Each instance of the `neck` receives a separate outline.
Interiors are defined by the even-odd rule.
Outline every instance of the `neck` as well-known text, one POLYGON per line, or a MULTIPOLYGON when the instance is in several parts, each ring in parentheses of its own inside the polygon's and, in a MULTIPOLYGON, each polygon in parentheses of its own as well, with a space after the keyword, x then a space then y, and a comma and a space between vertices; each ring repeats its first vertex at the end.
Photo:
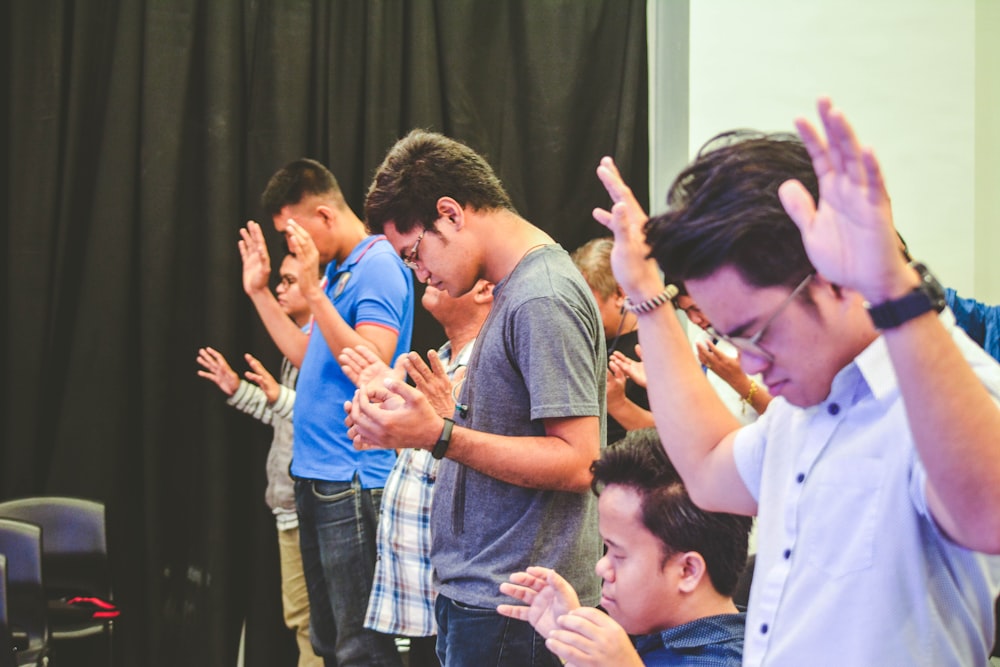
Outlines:
POLYGON ((739 612, 731 597, 721 595, 713 589, 710 591, 706 591, 704 595, 697 595, 688 599, 685 604, 680 605, 670 627, 674 627, 707 617, 726 614, 734 614, 739 612))
POLYGON ((445 333, 451 346, 453 360, 460 353, 462 349, 472 341, 477 335, 482 323, 481 318, 460 326, 444 326, 445 333))
POLYGON ((485 253, 485 261, 483 277, 492 282, 497 283, 506 278, 529 252, 540 246, 554 243, 553 238, 539 228, 512 212, 504 210, 489 213, 490 219, 481 228, 486 230, 482 247, 488 249, 485 253))
POLYGON ((339 227, 337 231, 340 243, 340 247, 334 258, 338 264, 346 260, 350 255, 353 250, 362 240, 368 236, 367 230, 363 222, 354 215, 353 212, 348 211, 340 215, 338 219, 339 227))

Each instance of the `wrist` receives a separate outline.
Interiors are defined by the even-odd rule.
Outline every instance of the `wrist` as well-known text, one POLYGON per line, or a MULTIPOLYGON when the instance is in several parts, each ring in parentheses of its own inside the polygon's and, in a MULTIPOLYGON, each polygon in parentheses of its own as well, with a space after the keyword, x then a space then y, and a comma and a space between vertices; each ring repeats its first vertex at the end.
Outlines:
POLYGON ((454 425, 454 421, 451 418, 443 417, 443 427, 439 437, 431 451, 433 459, 443 459, 450 445, 454 425))
POLYGON ((866 302, 875 305, 904 297, 920 284, 920 277, 916 270, 908 264, 904 264, 897 270, 888 275, 882 284, 862 295, 866 302))

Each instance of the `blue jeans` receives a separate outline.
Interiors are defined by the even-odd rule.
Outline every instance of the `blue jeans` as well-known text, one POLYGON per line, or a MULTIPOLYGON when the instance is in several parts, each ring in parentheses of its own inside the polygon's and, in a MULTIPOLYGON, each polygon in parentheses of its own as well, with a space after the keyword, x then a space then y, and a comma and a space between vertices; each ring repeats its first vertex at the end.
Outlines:
POLYGON ((436 601, 435 612, 438 625, 437 654, 443 667, 559 667, 560 663, 557 657, 545 648, 544 640, 528 623, 499 615, 495 609, 466 606, 439 594, 436 601))
POLYGON ((310 626, 311 640, 316 654, 323 657, 326 667, 401 667, 401 660, 392 637, 363 628, 373 578, 376 555, 375 535, 380 508, 382 489, 362 489, 356 475, 352 482, 331 482, 296 479, 295 492, 303 566, 310 604, 310 626))

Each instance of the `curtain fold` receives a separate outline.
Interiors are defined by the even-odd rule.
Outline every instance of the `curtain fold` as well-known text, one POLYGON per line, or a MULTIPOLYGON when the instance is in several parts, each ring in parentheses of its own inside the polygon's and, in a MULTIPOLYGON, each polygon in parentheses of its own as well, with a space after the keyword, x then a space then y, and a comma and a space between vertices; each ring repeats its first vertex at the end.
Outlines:
MULTIPOLYGON (((264 462, 271 430, 230 410, 217 388, 195 375, 197 347, 213 345, 242 373, 242 353, 250 351, 276 372, 279 356, 242 291, 237 229, 260 216, 256 200, 272 172, 295 157, 311 156, 329 165, 359 215, 370 179, 391 143, 414 127, 432 128, 465 141, 488 157, 523 214, 571 250, 604 231, 590 217, 591 208, 608 204, 594 171, 601 155, 613 155, 644 205, 648 202, 645 0, 212 0, 95 0, 88 2, 36 1, 3 3, 3 138, 7 177, 0 186, 5 211, 3 308, 3 440, 0 444, 0 498, 51 493, 96 498, 107 503, 116 595, 124 612, 116 630, 118 665, 234 665, 242 624, 247 621, 247 665, 277 665, 294 644, 281 627, 273 520, 263 502, 264 462)), ((441 329, 418 307, 414 348, 423 351, 441 343, 441 329)), ((285 251, 283 241, 263 218, 274 269, 285 251)))

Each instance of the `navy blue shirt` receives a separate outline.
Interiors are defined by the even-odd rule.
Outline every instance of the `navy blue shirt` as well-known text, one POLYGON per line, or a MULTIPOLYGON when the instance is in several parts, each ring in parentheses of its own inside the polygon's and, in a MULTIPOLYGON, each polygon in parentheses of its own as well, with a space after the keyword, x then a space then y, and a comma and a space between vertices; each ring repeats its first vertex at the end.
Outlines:
POLYGON ((633 641, 644 665, 651 667, 701 666, 708 667, 741 667, 746 613, 736 613, 706 617, 658 633, 634 637, 633 641))

